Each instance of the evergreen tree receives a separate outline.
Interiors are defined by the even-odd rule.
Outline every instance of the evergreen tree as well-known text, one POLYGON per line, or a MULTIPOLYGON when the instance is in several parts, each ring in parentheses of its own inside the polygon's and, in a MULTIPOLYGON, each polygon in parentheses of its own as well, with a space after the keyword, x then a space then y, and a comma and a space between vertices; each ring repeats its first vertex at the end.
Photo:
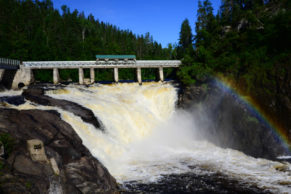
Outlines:
POLYGON ((185 19, 182 24, 181 27, 179 40, 179 44, 177 50, 177 57, 179 58, 183 58, 185 52, 191 52, 193 49, 193 37, 191 28, 189 24, 189 20, 187 19, 185 19))
MULTIPOLYGON (((13 58, 21 60, 94 60, 96 54, 135 54, 138 59, 169 59, 172 54, 166 54, 168 50, 155 41, 152 36, 148 33, 144 35, 136 35, 127 30, 121 30, 115 26, 95 19, 91 14, 87 18, 84 13, 80 13, 76 10, 72 11, 66 6, 62 6, 61 13, 53 7, 51 0, 8 0, 0 0, 0 49, 1 57, 13 58)), ((73 70, 65 70, 61 72, 61 76, 66 80, 70 78, 75 79, 73 70)), ((100 80, 108 77, 112 72, 100 71, 98 75, 100 80)), ((42 73, 38 70, 39 76, 48 77, 47 72, 42 73)), ((130 70, 125 70, 125 72, 130 72, 130 70)), ((124 73, 130 75, 130 73, 124 73)))

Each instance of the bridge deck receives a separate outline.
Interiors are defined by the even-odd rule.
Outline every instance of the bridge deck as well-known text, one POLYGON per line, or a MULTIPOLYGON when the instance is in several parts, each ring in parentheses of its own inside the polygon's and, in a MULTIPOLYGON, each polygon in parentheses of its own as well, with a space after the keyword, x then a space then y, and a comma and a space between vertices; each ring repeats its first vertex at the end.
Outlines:
POLYGON ((144 68, 148 68, 169 67, 179 67, 181 63, 181 61, 177 60, 138 60, 136 61, 97 61, 99 62, 93 61, 39 61, 23 62, 23 66, 33 69, 51 69, 53 68, 64 69, 85 68, 139 68, 137 67, 144 68))

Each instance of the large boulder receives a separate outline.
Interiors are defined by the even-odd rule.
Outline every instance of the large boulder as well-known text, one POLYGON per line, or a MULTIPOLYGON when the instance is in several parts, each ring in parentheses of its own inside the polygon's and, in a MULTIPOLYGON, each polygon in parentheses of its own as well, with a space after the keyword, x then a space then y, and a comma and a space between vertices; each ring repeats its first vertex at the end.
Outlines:
MULTIPOLYGON (((0 193, 92 193, 96 193, 113 192, 118 190, 118 186, 115 180, 109 173, 107 169, 95 158, 91 154, 86 147, 82 144, 82 140, 78 136, 70 125, 61 119, 59 113, 55 111, 33 110, 20 110, 0 108, 0 134, 8 133, 14 140, 14 144, 11 154, 1 161, 3 167, 0 177, 0 193), (45 151, 48 161, 39 161, 33 160, 27 146, 27 142, 32 139, 37 139, 43 142, 45 151), (52 167, 49 161, 55 161, 57 167, 52 167), (57 175, 55 168, 59 170, 57 175)), ((36 149, 40 149, 37 145, 36 149)))

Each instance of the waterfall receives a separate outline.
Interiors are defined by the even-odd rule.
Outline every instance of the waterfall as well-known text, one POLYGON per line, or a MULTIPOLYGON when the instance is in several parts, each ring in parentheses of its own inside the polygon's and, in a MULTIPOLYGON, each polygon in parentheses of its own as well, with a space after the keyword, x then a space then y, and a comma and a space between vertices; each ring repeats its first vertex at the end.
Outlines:
POLYGON ((135 83, 123 83, 125 84, 102 85, 96 84, 89 87, 74 85, 70 85, 65 88, 47 91, 46 95, 59 99, 63 99, 78 103, 92 110, 96 117, 101 121, 104 132, 85 122, 73 114, 54 107, 47 107, 34 105, 27 103, 18 107, 20 109, 36 108, 47 109, 57 109, 61 114, 62 118, 72 126, 90 152, 104 164, 119 183, 134 181, 145 183, 157 181, 164 174, 178 174, 190 172, 202 174, 221 173, 241 182, 274 192, 290 193, 291 177, 290 165, 264 159, 257 159, 246 155, 236 150, 220 148, 198 137, 197 132, 203 130, 203 126, 198 126, 194 116, 190 113, 176 109, 177 93, 176 89, 169 83, 145 83, 141 86, 135 83), (287 169, 282 171, 277 169, 287 169))

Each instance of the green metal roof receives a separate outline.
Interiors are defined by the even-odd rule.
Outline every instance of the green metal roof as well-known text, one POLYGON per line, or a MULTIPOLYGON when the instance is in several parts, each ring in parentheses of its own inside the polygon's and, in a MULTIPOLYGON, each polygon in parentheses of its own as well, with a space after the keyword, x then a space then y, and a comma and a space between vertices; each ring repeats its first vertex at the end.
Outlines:
POLYGON ((96 55, 96 59, 136 59, 136 56, 134 55, 96 55))

